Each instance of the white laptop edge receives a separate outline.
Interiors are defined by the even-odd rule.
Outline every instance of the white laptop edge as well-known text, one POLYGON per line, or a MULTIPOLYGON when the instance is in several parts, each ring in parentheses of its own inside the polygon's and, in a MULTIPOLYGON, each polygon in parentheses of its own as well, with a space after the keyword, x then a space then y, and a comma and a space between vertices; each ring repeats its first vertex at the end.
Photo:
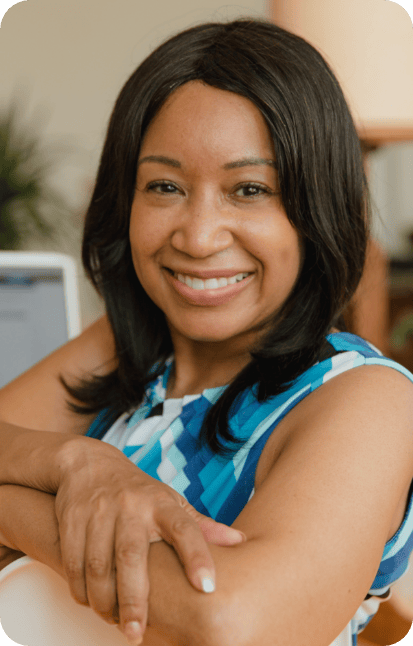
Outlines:
POLYGON ((21 268, 28 267, 48 267, 62 270, 68 337, 70 339, 79 335, 81 331, 81 323, 79 307, 79 298, 76 263, 72 257, 66 254, 58 253, 40 252, 0 251, 0 266, 21 268))

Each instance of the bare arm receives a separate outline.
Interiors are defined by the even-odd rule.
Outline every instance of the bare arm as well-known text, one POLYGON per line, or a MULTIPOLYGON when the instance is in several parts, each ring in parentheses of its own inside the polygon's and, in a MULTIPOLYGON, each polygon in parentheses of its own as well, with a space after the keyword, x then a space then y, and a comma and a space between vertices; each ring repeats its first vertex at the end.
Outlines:
POLYGON ((283 450, 264 481, 233 525, 246 533, 248 541, 230 550, 211 545, 217 572, 217 592, 205 598, 194 597, 173 564, 174 555, 158 545, 156 567, 151 560, 151 587, 149 623, 164 627, 181 643, 212 646, 296 646, 311 642, 315 646, 329 646, 351 619, 367 593, 377 572, 385 543, 398 528, 395 511, 406 504, 406 492, 413 476, 412 384, 395 371, 379 367, 362 367, 333 379, 308 397, 285 418, 291 430, 283 450), (181 611, 192 618, 186 626, 181 611))
MULTIPOLYGON (((91 420, 87 416, 81 417, 69 411, 66 404, 67 394, 59 379, 59 373, 69 379, 107 370, 113 363, 114 344, 104 317, 77 338, 48 357, 3 389, 0 394, 0 487, 8 513, 1 513, 0 527, 8 541, 5 545, 34 557, 63 572, 75 599, 90 606, 105 618, 111 616, 117 601, 123 631, 127 632, 127 623, 137 621, 146 624, 148 586, 147 553, 150 542, 165 539, 173 544, 188 577, 195 587, 202 587, 204 568, 213 579, 214 565, 206 540, 229 546, 242 540, 240 533, 201 516, 182 497, 165 485, 146 475, 116 448, 94 439, 83 436, 91 420), (130 608, 129 597, 139 598, 139 603, 130 608), (55 554, 56 531, 61 558, 55 554), (22 407, 21 403, 30 400, 30 407, 22 407), (7 503, 9 494, 14 504, 7 503), (18 486, 12 491, 7 485, 18 486)), ((2 549, 3 564, 17 555, 2 549)))
MULTIPOLYGON (((59 380, 60 373, 69 379, 93 373, 100 373, 113 369, 114 365, 115 348, 112 334, 106 315, 94 323, 79 336, 44 359, 0 390, 0 482, 37 483, 42 489, 50 462, 45 465, 37 451, 37 460, 30 459, 30 448, 36 448, 41 438, 44 446, 57 447, 63 438, 57 438, 54 434, 38 435, 29 431, 54 431, 58 433, 83 435, 92 421, 92 416, 79 416, 70 411, 67 405, 68 394, 59 380), (24 479, 20 479, 19 472, 24 474, 24 479)), ((0 569, 4 567, 21 556, 20 552, 0 546, 0 569)))
MULTIPOLYGON (((377 571, 384 544, 390 536, 395 512, 412 477, 413 453, 411 414, 412 388, 408 381, 394 371, 382 368, 364 367, 335 378, 307 398, 288 415, 291 433, 282 453, 261 486, 233 525, 247 534, 248 541, 230 548, 210 544, 217 571, 217 591, 207 596, 194 589, 185 577, 176 553, 164 542, 152 544, 149 551, 150 594, 148 625, 172 644, 200 646, 272 646, 277 634, 277 646, 302 646, 311 634, 315 646, 328 646, 344 628, 364 598, 377 571)), ((18 505, 10 503, 10 513, 19 514, 18 505)), ((20 536, 31 531, 21 526, 20 536)), ((28 514, 23 514, 21 522, 28 523, 28 514)), ((48 523, 53 535, 53 521, 49 518, 48 523)))
MULTIPOLYGON (((54 495, 29 488, 15 485, 1 485, 0 490, 0 529, 0 542, 20 554, 24 553, 47 565, 66 580, 66 575, 62 563, 59 529, 55 511, 55 499, 54 495)), ((151 544, 149 552, 149 565, 151 573, 151 583, 161 591, 163 599, 166 594, 172 597, 178 592, 182 601, 186 598, 191 602, 185 606, 193 613, 192 602, 206 596, 201 592, 195 591, 183 574, 182 566, 173 549, 164 542, 151 544), (168 570, 165 577, 165 566, 168 570)), ((171 632, 165 623, 155 621, 152 625, 147 627, 144 638, 143 646, 180 646, 185 642, 177 641, 176 629, 171 632)), ((185 624, 189 618, 182 605, 179 621, 185 624)), ((106 620, 112 623, 112 616, 108 613, 106 620)), ((154 603, 157 604, 157 593, 154 591, 154 603)))
MULTIPOLYGON (((46 564, 65 579, 65 574, 62 565, 58 524, 55 512, 55 501, 53 495, 28 488, 14 485, 2 485, 0 489, 0 526, 7 529, 0 532, 0 542, 10 547, 0 547, 0 570, 14 560, 26 554, 46 564), (2 549, 10 553, 1 558, 2 549), (3 522, 5 518, 8 522, 3 522)), ((168 637, 151 626, 145 633, 144 646, 176 646, 168 637)))

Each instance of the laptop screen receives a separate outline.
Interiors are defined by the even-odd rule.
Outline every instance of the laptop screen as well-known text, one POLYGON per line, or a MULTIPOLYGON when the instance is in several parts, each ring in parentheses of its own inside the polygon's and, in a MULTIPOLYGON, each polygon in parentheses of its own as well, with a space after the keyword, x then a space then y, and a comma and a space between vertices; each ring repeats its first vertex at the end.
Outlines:
POLYGON ((64 292, 63 269, 50 267, 0 267, 0 347, 1 353, 0 370, 0 388, 68 340, 68 334, 64 292))

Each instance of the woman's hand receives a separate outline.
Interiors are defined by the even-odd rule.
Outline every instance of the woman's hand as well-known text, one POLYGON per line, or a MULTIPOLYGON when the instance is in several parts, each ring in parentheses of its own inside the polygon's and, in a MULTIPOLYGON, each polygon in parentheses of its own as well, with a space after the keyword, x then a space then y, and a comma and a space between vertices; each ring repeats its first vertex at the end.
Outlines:
POLYGON ((200 591, 210 592, 214 590, 215 568, 206 541, 227 547, 241 542, 246 538, 241 533, 200 514, 181 496, 168 486, 147 475, 113 446, 91 438, 76 437, 67 442, 60 455, 60 481, 56 496, 56 513, 59 525, 62 564, 72 595, 77 602, 88 605, 111 624, 120 621, 120 629, 134 643, 139 643, 146 627, 149 586, 147 563, 149 543, 164 540, 174 547, 191 584, 200 591))

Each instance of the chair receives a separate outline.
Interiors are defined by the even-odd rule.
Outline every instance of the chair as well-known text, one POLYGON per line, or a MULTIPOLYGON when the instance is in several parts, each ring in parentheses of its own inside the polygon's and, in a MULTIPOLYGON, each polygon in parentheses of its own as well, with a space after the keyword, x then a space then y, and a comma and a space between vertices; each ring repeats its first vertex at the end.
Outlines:
MULTIPOLYGON (((77 604, 71 597, 67 583, 49 567, 29 557, 24 556, 6 566, 0 573, 0 617, 2 628, 8 637, 19 644, 34 646, 127 646, 128 642, 116 627, 108 624, 89 608, 77 604)), ((0 642, 2 643, 0 626, 0 642)))

